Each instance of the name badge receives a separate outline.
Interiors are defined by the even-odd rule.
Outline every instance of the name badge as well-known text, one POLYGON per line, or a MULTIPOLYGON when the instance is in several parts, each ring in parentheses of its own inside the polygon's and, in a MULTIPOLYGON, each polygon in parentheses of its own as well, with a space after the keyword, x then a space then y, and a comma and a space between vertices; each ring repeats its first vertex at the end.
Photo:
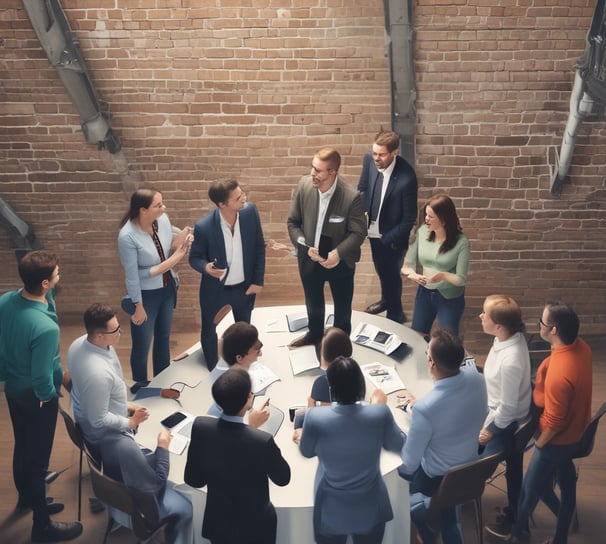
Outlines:
POLYGON ((345 218, 342 216, 338 216, 334 215, 329 217, 329 223, 334 223, 336 224, 344 222, 345 218))

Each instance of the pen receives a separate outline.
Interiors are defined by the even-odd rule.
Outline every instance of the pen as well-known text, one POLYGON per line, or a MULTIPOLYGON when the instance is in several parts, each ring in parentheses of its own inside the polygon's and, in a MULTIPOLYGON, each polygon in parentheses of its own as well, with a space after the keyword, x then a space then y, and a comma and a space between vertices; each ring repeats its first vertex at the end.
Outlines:
POLYGON ((270 398, 268 398, 264 404, 262 408, 263 409, 267 408, 268 406, 269 408, 270 398))

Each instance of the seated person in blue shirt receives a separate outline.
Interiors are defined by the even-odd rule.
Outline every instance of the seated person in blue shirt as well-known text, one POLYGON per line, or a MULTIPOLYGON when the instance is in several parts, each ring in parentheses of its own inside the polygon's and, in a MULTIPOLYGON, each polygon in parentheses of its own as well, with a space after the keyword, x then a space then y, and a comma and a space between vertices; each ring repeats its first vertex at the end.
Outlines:
POLYGON ((104 473, 111 478, 122 482, 128 487, 156 497, 161 518, 170 516, 174 518, 165 529, 166 541, 175 544, 190 544, 192 540, 192 524, 193 512, 191 500, 166 484, 169 472, 169 447, 171 436, 169 430, 162 430, 159 434, 155 451, 143 450, 137 445, 132 434, 115 432, 106 434, 100 445, 104 473))
MULTIPOLYGON (((435 331, 428 346, 427 355, 429 373, 434 381, 434 388, 417 402, 411 394, 407 395, 408 406, 413 407, 410 426, 402 452, 403 464, 399 470, 401 476, 410 481, 411 505, 411 517, 425 544, 434 544, 437 536, 424 521, 428 500, 438 489, 443 477, 450 469, 479 458, 477 439, 488 411, 486 386, 483 377, 473 365, 461 367, 464 357, 464 348, 459 338, 446 329, 435 331)), ((459 544, 463 542, 458 524, 456 507, 442 510, 440 523, 443 544, 459 544)))
MULTIPOLYGON (((317 377, 312 386, 311 394, 308 398, 308 407, 330 404, 331 400, 328 382, 326 375, 326 370, 330 364, 338 357, 351 357, 353 350, 351 340, 345 332, 336 327, 330 327, 326 331, 322 340, 320 351, 320 367, 323 372, 317 377)), ((296 414, 294 423, 295 429, 302 429, 305 410, 301 409, 296 414)))
MULTIPOLYGON (((262 353, 262 343, 259 339, 258 330, 254 325, 244 322, 236 322, 227 328, 219 341, 219 351, 221 358, 210 374, 212 384, 231 367, 241 368, 248 371, 262 353)), ((248 415, 248 423, 257 429, 269 419, 270 412, 268 406, 260 410, 252 408, 248 415)), ((215 403, 209 411, 208 415, 219 416, 221 411, 215 403)))

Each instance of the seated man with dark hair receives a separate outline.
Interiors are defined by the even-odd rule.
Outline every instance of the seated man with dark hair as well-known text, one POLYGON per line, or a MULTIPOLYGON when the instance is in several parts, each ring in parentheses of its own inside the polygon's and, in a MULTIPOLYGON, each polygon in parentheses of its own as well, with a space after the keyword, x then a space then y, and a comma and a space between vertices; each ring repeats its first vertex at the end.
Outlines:
POLYGON ((194 487, 207 486, 207 499, 202 530, 202 535, 214 544, 267 544, 276 542, 277 516, 269 498, 268 477, 277 485, 284 486, 290 482, 290 469, 271 435, 243 423, 243 417, 253 401, 250 377, 244 369, 230 368, 217 379, 212 387, 213 398, 223 411, 219 418, 205 416, 197 417, 193 425, 184 476, 185 482, 194 487))
POLYGON ((236 322, 228 327, 223 334, 219 342, 219 351, 221 358, 215 367, 210 373, 212 383, 222 374, 233 365, 238 365, 246 370, 255 362, 261 354, 262 343, 259 339, 258 331, 255 326, 245 322, 236 322))

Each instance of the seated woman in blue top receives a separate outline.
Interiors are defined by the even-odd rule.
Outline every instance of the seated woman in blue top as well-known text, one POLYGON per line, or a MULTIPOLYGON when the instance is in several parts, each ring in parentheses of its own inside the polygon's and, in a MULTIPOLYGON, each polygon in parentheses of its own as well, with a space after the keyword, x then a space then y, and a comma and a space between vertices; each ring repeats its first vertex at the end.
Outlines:
POLYGON ((137 383, 130 389, 133 393, 148 382, 148 354, 153 336, 153 374, 156 375, 169 365, 170 359, 169 341, 173 312, 176 302, 176 290, 178 286, 178 277, 172 268, 187 254, 193 240, 190 227, 186 227, 175 235, 165 210, 161 193, 153 189, 139 189, 132 194, 129 208, 121 220, 118 244, 120 259, 125 272, 128 296, 135 305, 135 310, 131 317, 132 348, 130 360, 133 380, 137 383))
POLYGON ((429 335, 436 315, 441 328, 448 329, 456 335, 459 335, 459 323, 465 307, 464 292, 470 256, 469 241, 462 231, 454 203, 446 194, 437 194, 430 198, 421 212, 422 225, 418 228, 415 240, 407 251, 401 273, 418 284, 414 305, 413 320, 411 328, 425 336, 429 335))
POLYGON ((315 480, 314 523, 315 541, 319 544, 344 544, 349 534, 353 535, 353 543, 377 544, 382 542, 386 522, 394 518, 387 490, 381 474, 379 461, 382 448, 396 452, 400 451, 403 444, 403 434, 396 424, 383 392, 374 392, 370 406, 361 402, 365 395, 365 381, 359 365, 351 358, 339 357, 330 364, 327 370, 327 376, 333 402, 332 406, 311 408, 306 414, 300 442, 300 451, 306 457, 318 457, 319 462, 315 480))

